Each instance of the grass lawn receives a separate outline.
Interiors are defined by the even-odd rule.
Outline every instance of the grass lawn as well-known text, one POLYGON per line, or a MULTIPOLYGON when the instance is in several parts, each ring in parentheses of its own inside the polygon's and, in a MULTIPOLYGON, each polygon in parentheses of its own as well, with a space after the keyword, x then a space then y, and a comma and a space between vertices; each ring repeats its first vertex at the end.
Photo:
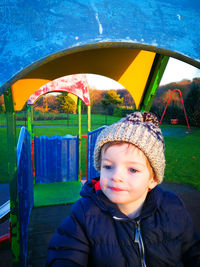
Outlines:
POLYGON ((166 153, 165 151, 166 157, 166 163, 165 180, 180 183, 187 184, 191 185, 195 187, 200 191, 200 180, 199 176, 200 172, 200 128, 187 136, 183 138, 173 137, 165 137, 166 153))
MULTIPOLYGON (((69 120, 67 120, 67 117, 61 120, 61 119, 36 120, 35 119, 33 124, 36 125, 71 125, 73 126, 78 125, 78 115, 76 114, 69 114, 69 120)), ((121 118, 117 117, 108 115, 108 116, 103 115, 99 114, 91 114, 91 124, 94 125, 104 125, 104 124, 108 125, 113 123, 119 120, 121 118)), ((5 126, 6 124, 6 115, 4 114, 0 114, 0 126, 5 126)), ((87 125, 87 121, 88 119, 87 114, 82 114, 81 118, 82 124, 83 125, 87 125)), ((22 120, 17 120, 16 123, 16 125, 25 126, 27 122, 26 122, 22 120)))
MULTIPOLYGON (((191 185, 195 187, 200 191, 200 181, 199 177, 200 169, 200 129, 194 128, 191 133, 183 137, 177 130, 176 135, 165 135, 166 155, 166 162, 167 162, 165 174, 165 180, 178 183, 182 183, 191 185)), ((0 128, 0 182, 8 182, 7 163, 7 151, 6 128, 0 128)), ((78 127, 62 127, 47 127, 35 127, 34 130, 36 136, 44 135, 52 136, 56 134, 63 136, 67 134, 76 135, 78 134, 78 127)), ((83 138, 82 153, 82 165, 83 177, 86 172, 86 151, 85 153, 86 143, 85 138, 83 138)), ((95 124, 105 124, 103 120, 105 119, 104 116, 99 115, 95 118, 94 116, 95 124)), ((164 133, 166 127, 172 127, 171 131, 181 128, 187 130, 186 126, 167 126, 163 125, 162 128, 164 133)), ((87 127, 82 127, 82 134, 86 134, 87 130, 87 127)), ((110 123, 112 123, 120 118, 112 117, 112 122, 110 117, 110 123)), ((98 126, 92 127, 92 131, 93 130, 100 127, 98 126)), ((17 136, 19 133, 20 129, 17 127, 17 136)), ((52 120, 52 124, 56 123, 52 120)), ((82 122, 84 124, 83 119, 82 122)))

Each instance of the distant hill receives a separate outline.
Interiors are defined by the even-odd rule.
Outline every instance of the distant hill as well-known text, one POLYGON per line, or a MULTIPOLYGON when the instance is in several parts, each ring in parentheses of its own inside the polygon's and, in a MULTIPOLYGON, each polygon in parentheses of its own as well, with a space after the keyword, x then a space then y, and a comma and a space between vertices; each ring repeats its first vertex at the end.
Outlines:
MULTIPOLYGON (((188 80, 184 80, 180 82, 175 82, 164 85, 159 87, 155 96, 153 105, 156 105, 161 107, 165 105, 168 99, 170 92, 174 89, 180 89, 182 93, 183 99, 186 99, 187 96, 190 91, 191 87, 194 82, 200 84, 200 78, 194 78, 192 81, 188 80)), ((57 96, 55 95, 49 94, 44 97, 39 98, 39 99, 34 105, 36 110, 40 110, 44 112, 46 111, 54 112, 58 111, 58 103, 56 100, 57 96)), ((101 106, 101 101, 104 97, 108 90, 99 90, 95 88, 96 89, 90 89, 90 92, 91 106, 101 106)), ((131 96, 129 92, 125 89, 116 89, 117 93, 121 95, 120 96, 124 98, 124 101, 123 106, 130 107, 134 107, 134 101, 131 96)), ((172 100, 175 104, 179 106, 180 104, 180 99, 178 94, 174 94, 172 98, 172 100)), ((4 102, 3 99, 3 95, 1 95, 0 98, 0 106, 2 106, 4 102)))
MULTIPOLYGON (((196 78, 192 81, 188 80, 182 80, 184 81, 170 83, 159 87, 157 91, 156 95, 154 99, 154 105, 164 105, 167 101, 171 91, 174 89, 178 89, 181 90, 182 95, 184 100, 185 99, 189 92, 191 88, 193 81, 200 83, 200 78, 196 78)), ((90 90, 90 96, 92 104, 96 106, 101 105, 101 100, 107 92, 107 90, 103 90, 93 89, 94 90, 90 90)), ((122 97, 124 97, 124 106, 135 106, 132 97, 129 92, 125 89, 116 89, 117 93, 122 97)), ((172 101, 179 106, 180 102, 180 98, 178 94, 174 94, 172 97, 172 101)))
POLYGON ((191 87, 192 81, 188 80, 184 80, 180 82, 175 82, 171 83, 161 86, 159 86, 156 96, 157 97, 159 97, 163 95, 167 90, 180 89, 182 93, 184 99, 191 87))
MULTIPOLYGON (((158 105, 162 106, 166 104, 170 94, 172 90, 177 89, 179 89, 180 90, 182 94, 183 100, 185 100, 194 82, 200 84, 200 78, 194 78, 192 81, 188 80, 182 80, 184 81, 170 83, 159 87, 157 91, 156 95, 154 99, 153 105, 158 105)), ((173 93, 171 101, 172 101, 178 106, 180 106, 180 98, 178 93, 173 93)))

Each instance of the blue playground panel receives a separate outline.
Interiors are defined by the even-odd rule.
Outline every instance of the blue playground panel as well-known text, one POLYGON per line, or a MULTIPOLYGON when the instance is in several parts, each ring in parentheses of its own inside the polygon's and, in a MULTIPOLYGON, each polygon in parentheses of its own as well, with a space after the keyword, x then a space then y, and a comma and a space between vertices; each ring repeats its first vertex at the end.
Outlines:
MULTIPOLYGON (((58 136, 49 137, 45 136, 35 137, 35 148, 36 168, 37 177, 36 182, 38 183, 64 181, 78 181, 78 147, 79 141, 78 137, 66 136, 62 137, 58 136)), ((17 146, 17 165, 18 185, 19 207, 20 240, 20 266, 26 266, 27 262, 28 242, 28 228, 31 211, 34 205, 33 192, 33 180, 32 157, 32 147, 30 134, 25 127, 22 127, 20 133, 17 146)))
POLYGON ((42 135, 44 136, 36 137, 34 139, 34 147, 35 169, 35 180, 36 184, 41 183, 63 182, 66 181, 78 181, 78 175, 79 151, 78 149, 79 145, 79 141, 78 137, 74 137, 69 135, 62 137, 57 135, 50 137, 42 135))
POLYGON ((1 53, 0 62, 0 94, 6 90, 14 81, 39 65, 52 55, 61 56, 68 51, 74 52, 92 45, 97 48, 99 43, 115 43, 128 44, 134 48, 141 47, 154 51, 166 53, 190 63, 199 68, 200 68, 200 58, 199 54, 200 48, 200 25, 199 21, 200 13, 200 0, 166 0, 147 0, 143 1, 123 0, 72 0, 56 0, 46 1, 20 0, 13 0, 11 1, 2 1, 0 8, 0 15, 1 19, 0 30, 0 49, 1 53))
POLYGON ((107 127, 108 126, 104 126, 92 131, 88 132, 88 144, 87 165, 87 179, 90 180, 99 176, 99 172, 94 168, 93 155, 94 150, 95 146, 96 140, 98 136, 103 129, 107 127))
POLYGON ((28 246, 28 227, 31 211, 33 207, 33 176, 32 165, 31 146, 31 142, 30 133, 23 126, 21 129, 17 147, 17 163, 18 185, 19 207, 20 238, 20 250, 21 266, 26 266, 28 246))
MULTIPOLYGON (((42 183, 62 182, 67 181, 78 181, 79 161, 79 141, 78 137, 74 137, 69 135, 63 137, 56 135, 52 137, 44 136, 37 137, 34 138, 34 149, 35 171, 35 184, 42 183)), ((106 126, 104 126, 88 133, 87 162, 87 179, 90 180, 95 177, 99 176, 99 172, 94 169, 93 162, 93 155, 95 144, 97 138, 100 133, 106 126)))

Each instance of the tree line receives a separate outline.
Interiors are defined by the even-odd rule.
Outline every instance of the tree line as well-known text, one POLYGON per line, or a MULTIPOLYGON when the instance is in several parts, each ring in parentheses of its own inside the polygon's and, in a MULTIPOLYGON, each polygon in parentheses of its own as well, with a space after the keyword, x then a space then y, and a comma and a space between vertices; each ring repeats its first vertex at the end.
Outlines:
MULTIPOLYGON (((183 97, 186 110, 190 125, 196 126, 200 127, 200 78, 196 78, 191 81, 185 80, 178 83, 172 83, 159 87, 152 106, 151 111, 161 118, 168 99, 173 89, 180 89, 183 97)), ((135 105, 131 95, 126 89, 112 90, 104 90, 90 89, 90 97, 92 113, 95 113, 122 117, 135 110, 135 105)), ((67 93, 61 93, 59 94, 48 94, 38 99, 34 105, 34 110, 43 113, 55 113, 77 114, 77 97, 67 93)), ((176 91, 172 96, 171 101, 164 117, 164 122, 169 123, 171 119, 177 118, 180 124, 186 124, 185 118, 179 94, 176 91)), ((5 110, 3 99, 2 95, 0 98, 0 112, 4 112, 5 110)), ((82 113, 87 113, 87 108, 82 104, 82 113)))

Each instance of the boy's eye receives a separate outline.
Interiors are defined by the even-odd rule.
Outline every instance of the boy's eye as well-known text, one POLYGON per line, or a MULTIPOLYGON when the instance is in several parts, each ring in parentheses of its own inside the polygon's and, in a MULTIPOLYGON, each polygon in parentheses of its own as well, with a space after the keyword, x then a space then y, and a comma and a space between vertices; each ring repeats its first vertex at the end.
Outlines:
POLYGON ((133 168, 129 168, 129 171, 132 173, 136 173, 137 171, 137 170, 133 168))
POLYGON ((105 165, 102 167, 108 170, 112 169, 112 166, 110 165, 105 165))

